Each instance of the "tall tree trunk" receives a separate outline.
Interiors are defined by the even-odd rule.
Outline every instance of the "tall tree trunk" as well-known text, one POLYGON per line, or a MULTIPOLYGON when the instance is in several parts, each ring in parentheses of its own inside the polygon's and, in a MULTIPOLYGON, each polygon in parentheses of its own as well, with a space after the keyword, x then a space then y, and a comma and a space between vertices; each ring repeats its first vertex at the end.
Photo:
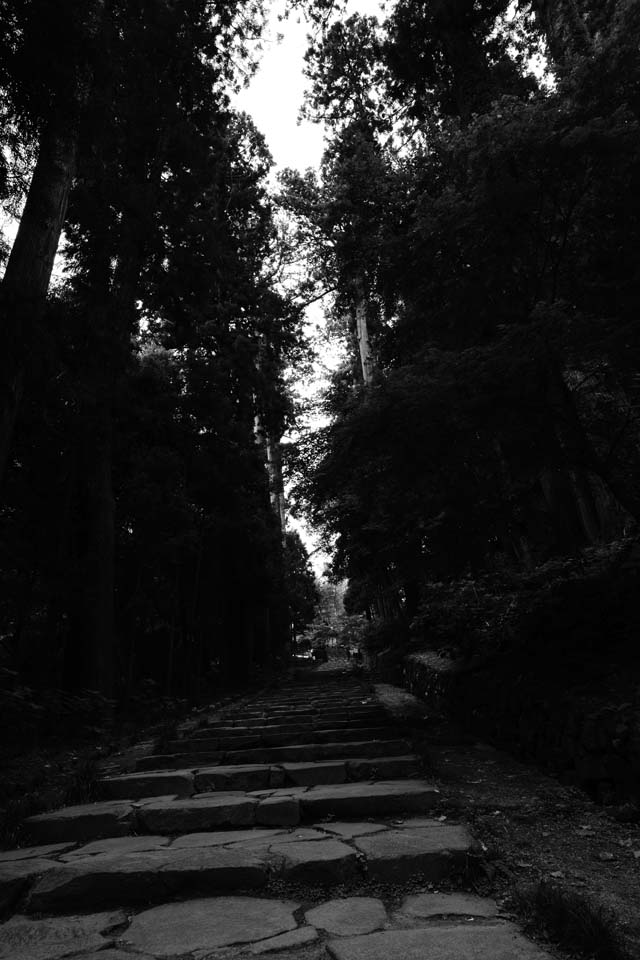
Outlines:
POLYGON ((25 370, 29 341, 43 314, 53 266, 66 214, 69 192, 76 165, 77 130, 65 128, 64 118, 53 118, 43 132, 37 161, 25 207, 7 265, 0 293, 2 336, 0 431, 0 482, 4 476, 16 421, 24 390, 25 370))
POLYGON ((81 607, 83 612, 84 640, 86 647, 84 658, 84 684, 91 689, 95 689, 108 696, 112 695, 114 680, 114 640, 115 624, 114 601, 115 505, 112 484, 112 414, 110 400, 104 399, 93 408, 87 422, 87 433, 84 444, 83 459, 84 507, 84 550, 81 591, 81 607))
MULTIPOLYGON (((76 168, 80 119, 88 98, 90 86, 90 71, 79 63, 73 89, 66 102, 59 101, 41 134, 38 157, 17 234, 7 264, 0 292, 0 486, 4 477, 10 452, 14 429, 24 390, 30 336, 43 315, 54 262, 66 216, 69 194, 76 168)), ((90 0, 85 20, 87 40, 95 37, 100 29, 104 12, 104 0, 90 0)))
POLYGON ((360 290, 356 304, 355 311, 356 329, 364 386, 370 386, 373 381, 373 371, 374 367, 369 336, 367 312, 366 307, 366 303, 363 292, 360 290))
POLYGON ((283 545, 285 536, 286 522, 286 505, 285 500, 281 445, 280 440, 267 432, 264 437, 267 470, 269 482, 270 501, 274 513, 278 521, 283 545))

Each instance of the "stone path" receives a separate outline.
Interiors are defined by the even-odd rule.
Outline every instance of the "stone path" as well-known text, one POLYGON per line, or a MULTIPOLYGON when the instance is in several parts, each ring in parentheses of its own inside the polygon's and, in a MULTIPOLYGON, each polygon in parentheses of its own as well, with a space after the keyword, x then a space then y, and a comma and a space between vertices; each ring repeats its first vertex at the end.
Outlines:
POLYGON ((181 736, 158 754, 138 760, 136 772, 103 778, 104 802, 67 808, 28 819, 33 847, 0 853, 0 908, 7 919, 0 927, 1 960, 112 960, 278 954, 288 957, 381 960, 401 956, 407 960, 544 960, 549 956, 498 915, 497 905, 462 892, 441 892, 467 888, 475 857, 474 844, 464 825, 438 815, 439 790, 426 776, 412 746, 412 726, 393 724, 367 684, 348 675, 320 674, 287 684, 246 704, 209 717, 205 726, 186 725, 181 736))

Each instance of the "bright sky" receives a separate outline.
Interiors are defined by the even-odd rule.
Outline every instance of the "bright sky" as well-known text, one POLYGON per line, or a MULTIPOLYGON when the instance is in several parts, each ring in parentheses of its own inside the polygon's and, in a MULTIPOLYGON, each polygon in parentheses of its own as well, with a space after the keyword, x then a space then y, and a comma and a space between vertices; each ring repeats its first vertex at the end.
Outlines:
MULTIPOLYGON (((302 17, 292 16, 280 22, 277 17, 284 11, 285 0, 274 0, 259 70, 248 87, 235 98, 235 105, 250 114, 265 137, 275 162, 274 174, 287 167, 303 170, 309 167, 318 167, 323 153, 324 131, 321 125, 298 121, 306 84, 304 73, 304 55, 308 46, 309 26, 302 17)), ((298 392, 307 397, 316 394, 326 382, 326 368, 340 363, 340 352, 322 344, 312 383, 300 384, 298 392)), ((317 549, 317 539, 305 524, 290 519, 290 525, 299 532, 312 554, 312 564, 319 577, 330 557, 317 549)), ((357 13, 382 17, 380 0, 348 0, 346 16, 357 13)), ((308 334, 315 339, 322 336, 322 311, 320 304, 308 312, 308 334)))
MULTIPOLYGON (((264 50, 259 70, 247 89, 243 90, 236 99, 236 105, 251 115, 266 138, 278 169, 290 167, 302 170, 319 165, 323 147, 323 130, 321 126, 307 122, 298 124, 298 115, 303 101, 306 82, 303 73, 309 27, 301 16, 290 16, 288 20, 278 21, 278 15, 283 13, 286 0, 273 0, 269 24, 264 41, 264 50), (278 34, 283 34, 283 39, 278 42, 278 34)), ((348 0, 346 16, 356 13, 381 17, 380 0, 348 0)))

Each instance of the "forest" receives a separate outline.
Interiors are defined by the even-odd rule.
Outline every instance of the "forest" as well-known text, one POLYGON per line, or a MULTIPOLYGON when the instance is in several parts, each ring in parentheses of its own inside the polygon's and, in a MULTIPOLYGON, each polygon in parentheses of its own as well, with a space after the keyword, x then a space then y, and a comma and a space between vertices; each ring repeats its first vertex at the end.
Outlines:
POLYGON ((145 689, 197 699, 212 684, 240 684, 285 662, 293 634, 312 620, 318 596, 306 548, 286 520, 287 511, 307 518, 324 536, 334 582, 348 581, 346 610, 361 619, 372 650, 418 642, 475 656, 526 642, 556 646, 567 635, 580 651, 620 648, 618 663, 635 657, 638 570, 635 541, 640 509, 640 335, 640 0, 394 0, 378 18, 350 14, 338 0, 289 0, 289 14, 309 19, 305 115, 326 125, 328 141, 320 170, 287 170, 273 187, 269 150, 251 118, 232 107, 232 95, 255 71, 269 4, 251 0, 0 0, 0 204, 19 229, 0 242, 0 684, 3 715, 12 717, 34 691, 82 692, 123 701, 145 689), (314 410, 316 425, 304 430, 291 380, 307 375, 312 353, 305 334, 305 306, 321 300, 329 334, 344 358, 314 410))

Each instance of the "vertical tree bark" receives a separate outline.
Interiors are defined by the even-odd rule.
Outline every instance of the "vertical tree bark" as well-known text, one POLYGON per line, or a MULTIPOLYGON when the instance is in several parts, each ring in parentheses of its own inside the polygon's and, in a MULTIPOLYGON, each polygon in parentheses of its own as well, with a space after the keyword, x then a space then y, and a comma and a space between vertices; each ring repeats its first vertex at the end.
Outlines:
POLYGON ((266 432, 264 438, 267 470, 269 481, 270 499, 273 511, 279 522, 281 538, 284 547, 284 541, 286 525, 286 509, 282 463, 282 456, 280 440, 266 432))
POLYGON ((52 118, 42 135, 38 157, 25 207, 7 265, 0 293, 2 352, 1 368, 0 445, 0 483, 5 474, 13 433, 24 390, 25 369, 29 337, 42 317, 54 262, 67 209, 69 192, 76 165, 77 129, 65 129, 64 118, 52 118))
POLYGON ((363 379, 365 386, 370 386, 373 381, 373 371, 374 367, 369 337, 368 323, 366 307, 366 303, 362 291, 359 292, 355 310, 356 332, 360 356, 363 379))
MULTIPOLYGON (((0 293, 0 486, 6 469, 15 425, 23 394, 28 352, 28 338, 43 314, 54 262, 66 216, 69 194, 76 168, 80 119, 88 99, 90 87, 90 67, 79 62, 74 86, 67 100, 58 102, 41 134, 38 157, 18 231, 7 265, 0 293)), ((91 0, 86 13, 85 30, 87 40, 94 38, 100 29, 104 12, 104 0, 91 0)))
POLYGON ((115 505, 112 483, 112 414, 110 401, 106 399, 97 404, 90 412, 83 460, 85 492, 84 542, 85 546, 81 588, 86 650, 85 655, 85 685, 108 696, 112 695, 114 682, 114 636, 115 628, 114 595, 115 505))

